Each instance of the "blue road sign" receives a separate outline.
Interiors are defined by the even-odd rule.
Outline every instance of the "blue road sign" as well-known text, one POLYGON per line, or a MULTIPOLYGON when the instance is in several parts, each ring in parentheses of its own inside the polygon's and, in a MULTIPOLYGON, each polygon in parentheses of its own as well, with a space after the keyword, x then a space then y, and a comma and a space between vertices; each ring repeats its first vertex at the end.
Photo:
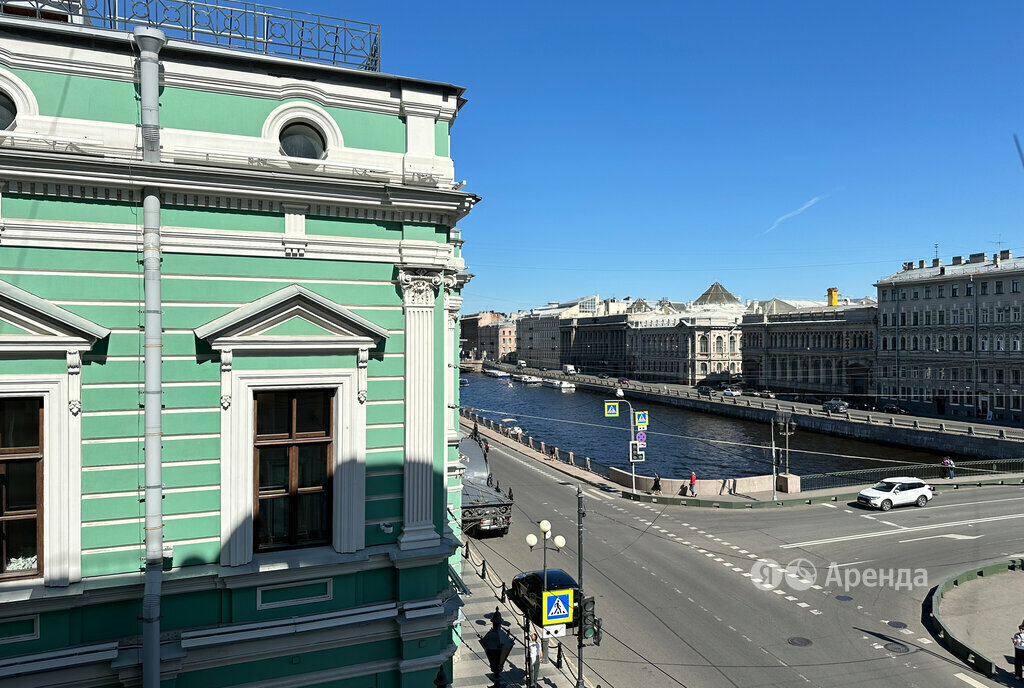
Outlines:
POLYGON ((560 590, 544 592, 544 601, 542 621, 542 625, 571 623, 573 619, 573 598, 574 590, 569 589, 565 590, 560 590))
POLYGON ((619 403, 611 401, 604 401, 604 413, 605 417, 619 417, 619 403))
POLYGON ((646 442, 647 437, 646 432, 642 431, 640 431, 636 433, 636 441, 641 442, 646 442))

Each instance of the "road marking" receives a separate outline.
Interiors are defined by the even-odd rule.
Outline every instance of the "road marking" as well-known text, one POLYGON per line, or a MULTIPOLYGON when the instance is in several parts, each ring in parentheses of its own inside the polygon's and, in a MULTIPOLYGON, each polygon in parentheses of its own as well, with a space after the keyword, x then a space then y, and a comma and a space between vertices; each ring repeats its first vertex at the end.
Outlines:
POLYGON ((832 567, 836 568, 840 568, 850 566, 866 563, 873 561, 874 560, 862 560, 848 563, 840 564, 833 564, 832 567))
POLYGON ((888 521, 881 521, 879 522, 892 527, 901 528, 906 528, 906 526, 904 526, 888 521))
POLYGON ((838 508, 837 506, 829 503, 820 503, 821 506, 825 506, 826 507, 835 509, 838 508))
POLYGON ((873 520, 876 520, 876 517, 869 515, 861 515, 862 518, 873 520))
POLYGON ((924 537, 898 541, 904 543, 924 540, 941 538, 957 540, 972 540, 984 537, 984 535, 978 535, 974 536, 955 534, 945 534, 941 535, 928 536, 924 537))
POLYGON ((958 503, 938 505, 934 505, 930 501, 927 509, 930 511, 937 509, 956 507, 972 506, 993 504, 1002 502, 1017 501, 1024 501, 1024 498, 1006 498, 1002 499, 974 502, 958 503))
POLYGON ((600 493, 594 490, 588 489, 584 491, 588 494, 588 495, 605 500, 609 500, 613 498, 606 495, 600 493))
POLYGON ((948 528, 981 523, 987 523, 1024 517, 1024 513, 992 517, 924 525, 892 530, 878 531, 798 543, 793 543, 779 546, 780 549, 787 549, 807 547, 816 545, 829 544, 884 536, 896 534, 903 534, 944 528, 948 528))
POLYGON ((958 673, 953 675, 968 685, 977 688, 988 688, 988 686, 970 677, 963 673, 958 673))
POLYGON ((923 644, 931 644, 932 642, 933 641, 927 638, 919 638, 918 637, 917 642, 923 644))

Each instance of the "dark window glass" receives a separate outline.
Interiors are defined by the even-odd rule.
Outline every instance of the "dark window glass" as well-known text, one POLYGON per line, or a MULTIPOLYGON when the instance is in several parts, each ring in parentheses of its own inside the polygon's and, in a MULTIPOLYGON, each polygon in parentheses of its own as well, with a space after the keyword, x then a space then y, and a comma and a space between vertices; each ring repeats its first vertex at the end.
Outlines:
POLYGON ((40 544, 42 540, 42 506, 41 502, 43 470, 42 441, 42 400, 38 398, 2 398, 0 402, 0 579, 38 575, 41 571, 40 544))
POLYGON ((281 149, 286 156, 313 159, 322 159, 326 147, 323 137, 317 129, 305 123, 294 123, 286 126, 282 129, 280 136, 281 149))
POLYGON ((6 93, 0 92, 0 129, 5 130, 9 129, 15 121, 17 114, 17 108, 14 102, 6 93))
POLYGON ((256 426, 254 439, 257 492, 254 505, 255 515, 254 544, 258 550, 272 550, 329 543, 332 506, 333 391, 328 390, 256 392, 256 426))

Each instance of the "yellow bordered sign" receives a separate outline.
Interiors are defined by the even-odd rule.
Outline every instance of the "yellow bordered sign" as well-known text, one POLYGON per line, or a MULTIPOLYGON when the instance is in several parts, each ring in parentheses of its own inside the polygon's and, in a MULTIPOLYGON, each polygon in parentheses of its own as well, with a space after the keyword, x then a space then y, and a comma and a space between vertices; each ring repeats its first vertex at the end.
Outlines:
POLYGON ((542 612, 542 625, 572 623, 573 619, 574 599, 574 589, 548 591, 544 593, 542 612))
POLYGON ((604 404, 604 417, 619 417, 619 402, 606 401, 604 404))

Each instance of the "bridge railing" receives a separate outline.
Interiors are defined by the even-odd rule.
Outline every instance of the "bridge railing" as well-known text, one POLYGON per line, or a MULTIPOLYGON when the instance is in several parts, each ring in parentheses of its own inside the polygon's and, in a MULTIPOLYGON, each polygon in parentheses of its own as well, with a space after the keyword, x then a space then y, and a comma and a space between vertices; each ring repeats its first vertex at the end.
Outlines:
MULTIPOLYGON (((945 477, 945 468, 936 462, 927 464, 902 464, 894 466, 805 475, 801 476, 801 490, 805 491, 870 484, 888 478, 903 476, 911 476, 927 480, 941 479, 945 477)), ((1015 473, 1024 472, 1024 458, 1008 459, 965 461, 957 462, 954 473, 961 477, 987 477, 1001 473, 1015 473)))

